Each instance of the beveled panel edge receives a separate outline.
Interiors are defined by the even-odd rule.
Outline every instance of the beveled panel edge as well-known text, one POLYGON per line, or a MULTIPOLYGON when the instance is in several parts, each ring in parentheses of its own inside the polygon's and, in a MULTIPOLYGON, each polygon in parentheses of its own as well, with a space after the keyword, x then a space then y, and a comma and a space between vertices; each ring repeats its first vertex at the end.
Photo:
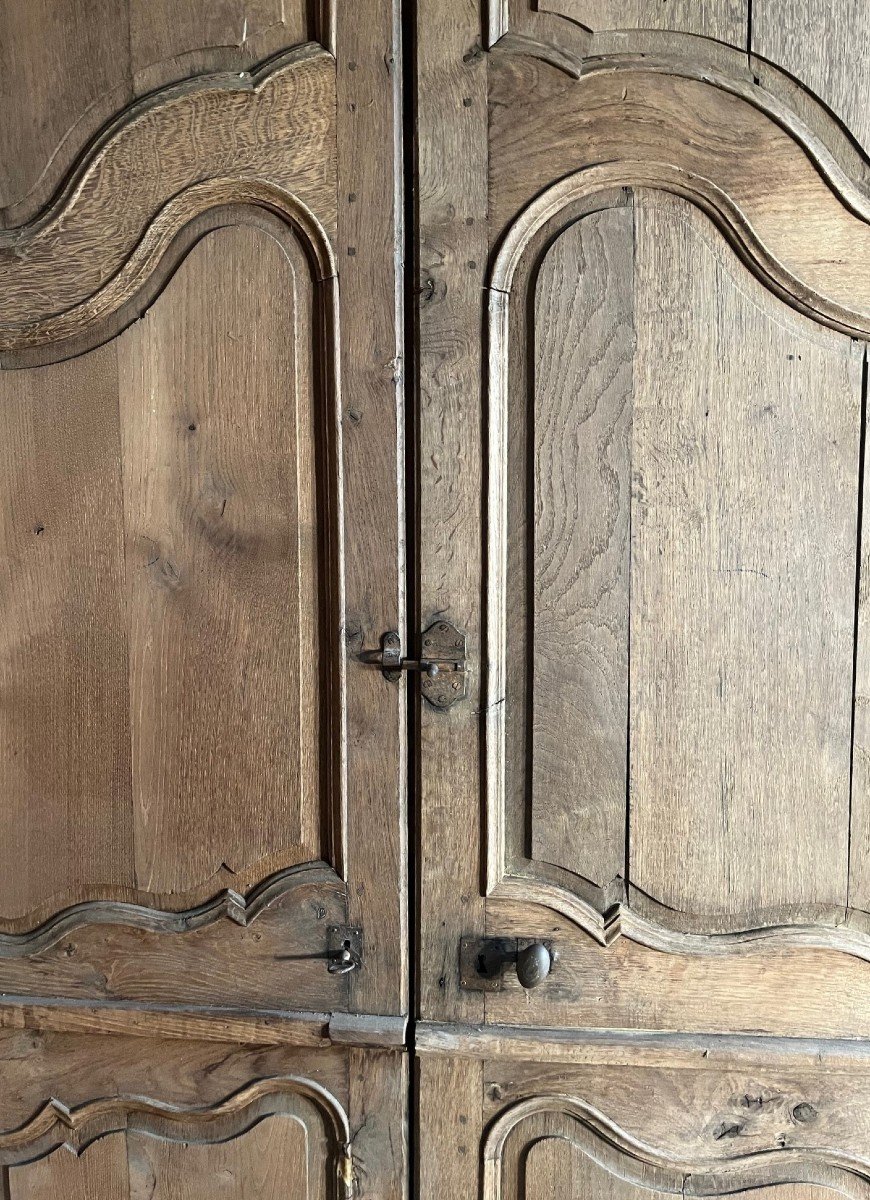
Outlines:
POLYGON ((496 1119, 485 1136, 483 1147, 484 1200, 501 1200, 503 1156, 508 1139, 541 1114, 556 1114, 570 1119, 576 1133, 569 1140, 597 1166, 645 1190, 656 1189, 684 1195, 722 1195, 782 1183, 803 1183, 835 1188, 850 1196, 866 1196, 870 1187, 870 1158, 827 1149, 809 1150, 785 1147, 739 1155, 725 1161, 704 1158, 680 1160, 632 1136, 593 1105, 568 1094, 534 1096, 511 1106, 496 1119))
POLYGON ((306 1077, 292 1075, 256 1081, 208 1108, 181 1107, 140 1096, 121 1096, 94 1100, 73 1109, 53 1097, 21 1127, 0 1133, 0 1163, 9 1166, 42 1158, 62 1147, 78 1156, 96 1139, 112 1132, 142 1131, 167 1140, 213 1142, 231 1140, 244 1134, 263 1118, 286 1111, 286 1101, 301 1100, 310 1113, 318 1115, 333 1141, 339 1194, 349 1200, 353 1193, 352 1137, 347 1112, 325 1087, 306 1077))
POLYGON ((801 282, 769 250, 729 196, 712 181, 667 163, 626 160, 596 164, 574 172, 545 189, 519 213, 502 238, 487 275, 488 330, 487 403, 488 454, 487 515, 487 595, 484 724, 486 776, 485 895, 546 906, 563 916, 605 948, 622 935, 644 946, 669 953, 720 955, 798 947, 839 951, 870 962, 870 933, 863 928, 864 916, 857 910, 837 910, 826 923, 773 921, 769 924, 716 933, 685 931, 638 915, 623 901, 601 911, 577 892, 545 876, 530 859, 519 872, 507 862, 505 824, 505 707, 507 532, 507 486, 510 329, 509 310, 515 273, 536 235, 569 212, 570 206, 603 193, 634 186, 656 188, 685 198, 706 214, 761 284, 789 306, 821 324, 853 337, 870 335, 870 312, 844 309, 801 282))
POLYGON ((0 960, 32 956, 48 949, 76 930, 90 925, 116 925, 159 933, 188 933, 225 919, 246 928, 271 904, 303 885, 315 884, 344 886, 341 878, 328 863, 319 861, 299 865, 277 872, 252 888, 245 896, 227 887, 202 904, 178 910, 164 910, 116 899, 88 900, 57 911, 41 924, 19 933, 0 932, 0 960))

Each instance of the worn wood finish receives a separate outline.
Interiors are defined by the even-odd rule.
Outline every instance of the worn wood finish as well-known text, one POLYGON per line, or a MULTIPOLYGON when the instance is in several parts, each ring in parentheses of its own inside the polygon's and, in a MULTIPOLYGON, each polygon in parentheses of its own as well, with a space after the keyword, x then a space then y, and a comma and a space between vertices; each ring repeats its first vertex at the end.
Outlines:
POLYGON ((168 3, 157 0, 69 0, 60 10, 41 0, 26 4, 5 0, 2 10, 0 109, 4 112, 0 141, 0 227, 14 227, 32 218, 47 201, 86 144, 104 122, 132 101, 162 86, 220 69, 240 73, 285 49, 310 41, 320 41, 329 49, 328 22, 315 17, 305 0, 230 0, 216 5, 197 0, 168 3))
POLYGON ((480 701, 479 653, 482 617, 479 609, 482 427, 480 300, 487 246, 486 59, 479 50, 480 12, 475 3, 444 4, 439 0, 421 0, 417 12, 418 46, 417 107, 421 134, 418 171, 420 244, 418 264, 419 314, 419 629, 441 614, 466 632, 471 667, 468 700, 445 713, 423 707, 420 716, 420 837, 421 1010, 474 1020, 482 1012, 479 997, 458 993, 458 940, 464 933, 483 932, 484 913, 478 886, 480 848, 475 798, 480 787, 478 709, 480 701))
POLYGON ((405 1070, 403 1054, 357 1050, 249 1047, 190 1038, 168 1042, 140 1037, 91 1037, 25 1032, 0 1034, 4 1090, 0 1110, 0 1160, 8 1167, 4 1176, 17 1196, 42 1195, 41 1187, 89 1199, 125 1195, 128 1178, 132 1197, 146 1194, 194 1196, 272 1194, 326 1197, 402 1197, 405 1193, 405 1070))
POLYGON ((613 1044, 590 1059, 583 1058, 583 1032, 574 1033, 579 1056, 572 1062, 548 1059, 549 1043, 527 1028, 519 1054, 503 1055, 504 1041, 485 1034, 473 1059, 423 1050, 419 1060, 421 1119, 442 1131, 441 1157, 420 1160, 433 1185, 425 1195, 494 1196, 523 1196, 534 1178, 540 1197, 573 1196, 558 1185, 581 1179, 581 1195, 616 1192, 637 1197, 654 1190, 669 1194, 710 1195, 761 1191, 798 1197, 831 1195, 829 1190, 863 1197, 867 1188, 866 1057, 844 1056, 832 1074, 822 1044, 780 1053, 773 1038, 770 1057, 760 1045, 741 1038, 720 1057, 713 1038, 690 1056, 668 1058, 675 1046, 646 1066, 643 1044, 613 1044), (533 1149, 554 1140, 570 1153, 570 1170, 561 1159, 532 1159, 533 1149))

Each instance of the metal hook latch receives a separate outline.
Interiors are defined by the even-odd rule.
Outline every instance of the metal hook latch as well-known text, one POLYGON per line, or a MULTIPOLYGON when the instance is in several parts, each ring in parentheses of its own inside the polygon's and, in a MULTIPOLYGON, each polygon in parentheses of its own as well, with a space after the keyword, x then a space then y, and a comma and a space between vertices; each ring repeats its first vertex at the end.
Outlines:
POLYGON ((422 635, 422 653, 419 659, 402 658, 401 636, 395 631, 390 631, 381 636, 381 650, 360 652, 359 661, 379 667, 386 679, 396 683, 403 671, 420 672, 422 677, 420 687, 422 696, 437 709, 446 709, 466 696, 465 658, 466 650, 466 635, 449 622, 440 620, 430 625, 422 635))

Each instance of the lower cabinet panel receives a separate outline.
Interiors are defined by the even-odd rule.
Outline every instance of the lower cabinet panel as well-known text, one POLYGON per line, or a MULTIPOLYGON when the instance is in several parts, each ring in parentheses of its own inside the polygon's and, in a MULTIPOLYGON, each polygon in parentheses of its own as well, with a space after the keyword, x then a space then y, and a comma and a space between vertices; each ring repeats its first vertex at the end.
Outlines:
POLYGON ((772 1047, 768 1064, 761 1049, 751 1066, 701 1046, 661 1052, 657 1065, 632 1066, 658 1056, 625 1043, 609 1064, 599 1052, 590 1056, 578 1042, 576 1055, 587 1062, 538 1062, 512 1056, 489 1059, 422 1051, 417 1062, 419 1109, 419 1196, 424 1200, 447 1196, 460 1200, 655 1200, 665 1196, 754 1196, 754 1200, 833 1200, 835 1194, 870 1198, 870 1057, 842 1057, 821 1064, 808 1047, 805 1057, 772 1047))
POLYGON ((407 1071, 404 1053, 330 1048, 246 1047, 221 1043, 15 1031, 0 1037, 0 1199, 5 1200, 251 1200, 348 1200, 352 1197, 381 1197, 397 1200, 405 1196, 407 1071))

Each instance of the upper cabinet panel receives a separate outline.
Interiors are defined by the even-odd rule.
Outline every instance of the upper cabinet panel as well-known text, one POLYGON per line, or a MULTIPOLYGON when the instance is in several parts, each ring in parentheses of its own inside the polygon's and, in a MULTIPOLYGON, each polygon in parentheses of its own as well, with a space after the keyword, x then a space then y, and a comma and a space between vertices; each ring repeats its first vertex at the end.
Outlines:
MULTIPOLYGON (((506 346, 495 335, 494 395, 507 403, 492 424, 507 431, 506 486, 492 485, 504 499, 505 523, 491 549, 491 596, 504 596, 504 622, 493 620, 492 669, 504 682, 504 722, 493 716, 495 744, 503 733, 504 762, 491 759, 492 826, 497 833, 493 886, 507 875, 512 895, 526 887, 570 912, 573 899, 588 901, 606 923, 620 900, 645 919, 674 930, 714 934, 774 924, 839 923, 849 903, 852 700, 859 517, 863 348, 848 337, 823 330, 774 299, 731 254, 707 218, 682 199, 637 189, 613 193, 604 208, 560 217, 529 246, 515 281, 506 346)), ((859 789, 853 797, 854 820, 864 823, 866 798, 859 789)))
POLYGON ((135 98, 171 82, 179 82, 208 70, 244 71, 270 55, 309 40, 326 40, 306 0, 223 0, 218 4, 203 0, 69 0, 60 6, 45 0, 1 0, 0 15, 3 36, 0 40, 0 108, 5 116, 0 127, 0 226, 14 226, 30 218, 55 190, 75 157, 103 123, 135 98))

